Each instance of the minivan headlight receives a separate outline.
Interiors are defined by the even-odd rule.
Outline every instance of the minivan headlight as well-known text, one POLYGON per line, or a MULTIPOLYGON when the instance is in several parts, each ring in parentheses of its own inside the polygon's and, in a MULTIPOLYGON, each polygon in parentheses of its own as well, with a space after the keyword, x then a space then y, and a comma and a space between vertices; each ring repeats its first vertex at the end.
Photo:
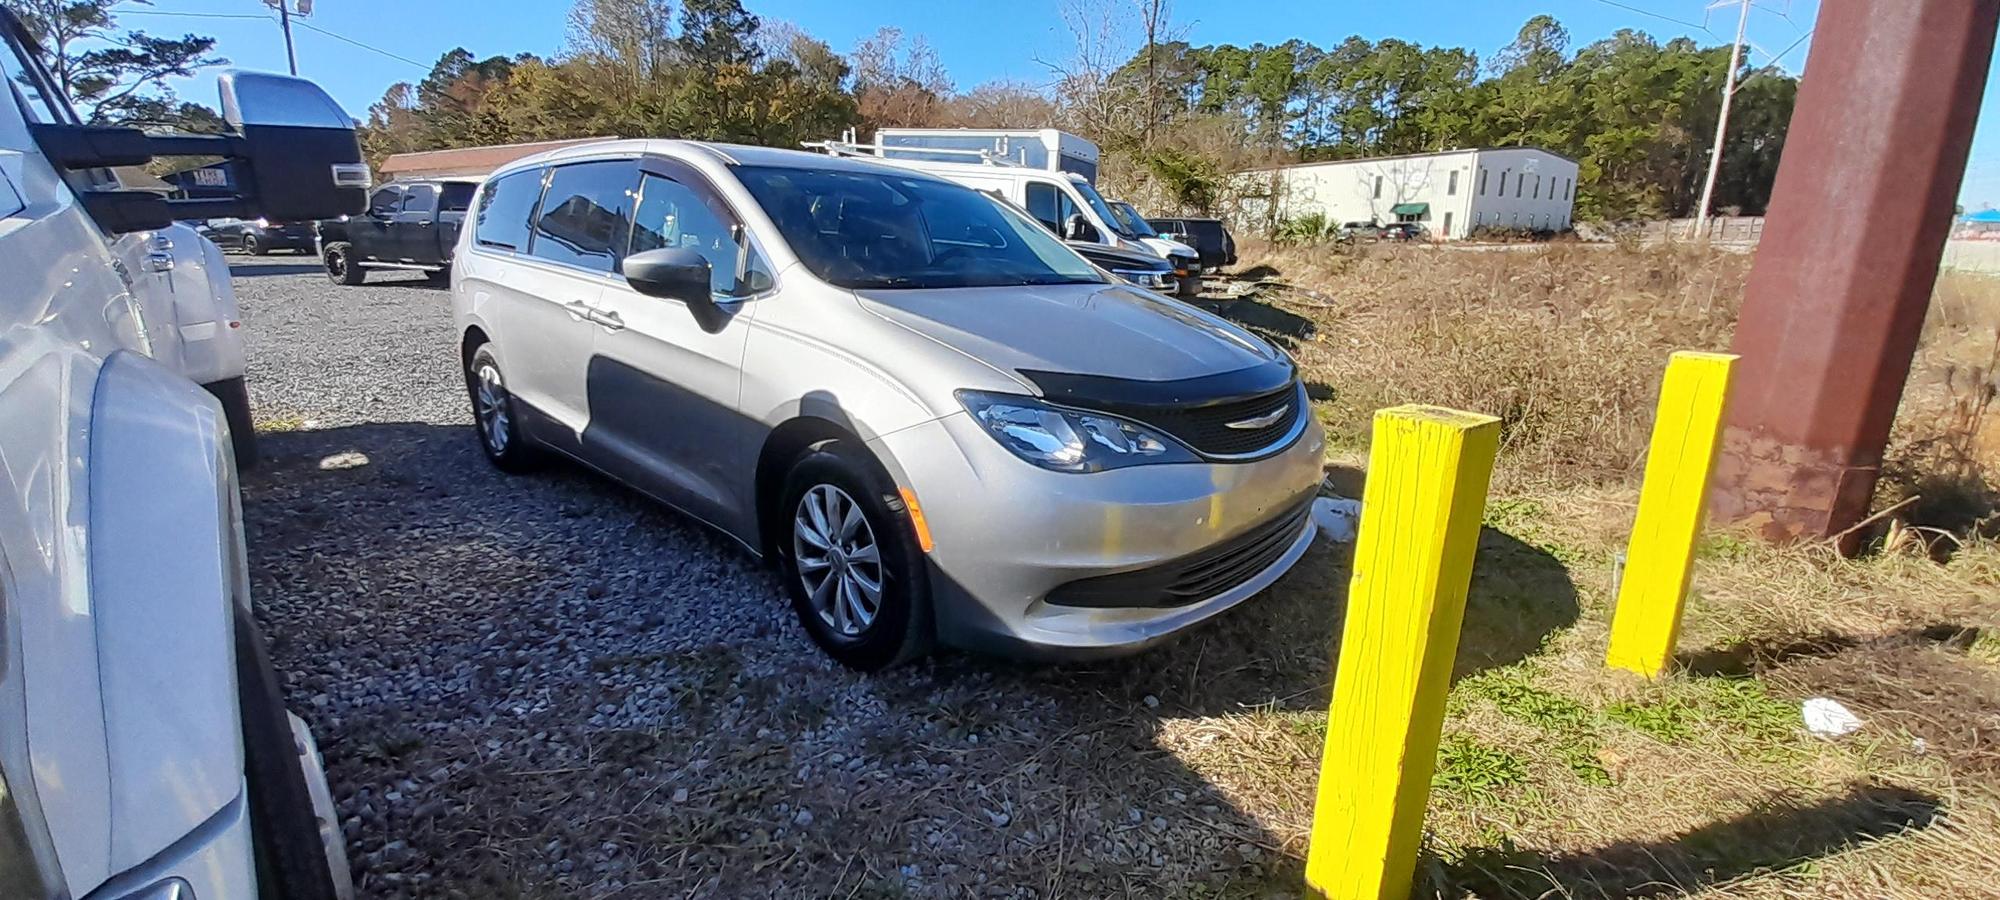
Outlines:
POLYGON ((960 402, 989 435, 1020 458, 1043 468, 1063 472, 1092 472, 1140 464, 1196 461, 1196 457, 1179 443, 1146 426, 1104 414, 1057 407, 1030 397, 963 390, 956 392, 960 402))

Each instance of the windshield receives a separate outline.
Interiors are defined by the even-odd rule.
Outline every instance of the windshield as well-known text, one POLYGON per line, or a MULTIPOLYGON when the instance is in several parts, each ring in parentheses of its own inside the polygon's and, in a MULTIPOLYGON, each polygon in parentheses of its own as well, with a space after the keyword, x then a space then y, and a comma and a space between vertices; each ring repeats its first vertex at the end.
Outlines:
POLYGON ((1158 232, 1152 228, 1130 203, 1121 201, 1112 204, 1112 211, 1117 214, 1118 222, 1129 236, 1142 237, 1159 237, 1158 232))
POLYGON ((1125 228, 1106 202, 1089 183, 1078 179, 1072 179, 1071 184, 1081 195, 1100 220, 1121 236, 1130 239, 1139 237, 1125 228))
POLYGON ((1024 214, 975 190, 923 176, 841 170, 738 166, 734 173, 777 226, 792 251, 818 278, 843 288, 934 288, 1087 283, 1105 283, 1104 275, 1024 214))

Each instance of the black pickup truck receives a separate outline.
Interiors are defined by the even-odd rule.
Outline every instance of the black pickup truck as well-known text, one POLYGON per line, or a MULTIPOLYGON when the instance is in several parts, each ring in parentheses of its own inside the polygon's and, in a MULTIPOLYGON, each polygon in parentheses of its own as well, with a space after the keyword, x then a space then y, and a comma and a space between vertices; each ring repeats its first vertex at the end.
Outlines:
POLYGON ((368 211, 361 215, 321 221, 317 224, 320 256, 332 281, 350 285, 362 283, 369 268, 424 271, 433 282, 448 282, 453 251, 478 181, 467 179, 397 181, 380 187, 371 194, 368 211))

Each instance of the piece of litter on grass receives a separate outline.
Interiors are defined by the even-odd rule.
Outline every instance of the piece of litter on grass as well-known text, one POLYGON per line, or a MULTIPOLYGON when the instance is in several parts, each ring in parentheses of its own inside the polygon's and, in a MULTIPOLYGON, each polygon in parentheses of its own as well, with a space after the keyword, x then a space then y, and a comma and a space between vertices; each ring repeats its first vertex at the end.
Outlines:
POLYGON ((1359 500, 1337 497, 1320 497, 1314 500, 1311 514, 1322 535, 1337 542, 1348 542, 1355 539, 1361 504, 1359 500))
POLYGON ((1840 702, 1824 697, 1814 697, 1803 702, 1802 716, 1808 731, 1817 736, 1831 738, 1849 735, 1863 726, 1862 720, 1840 702))

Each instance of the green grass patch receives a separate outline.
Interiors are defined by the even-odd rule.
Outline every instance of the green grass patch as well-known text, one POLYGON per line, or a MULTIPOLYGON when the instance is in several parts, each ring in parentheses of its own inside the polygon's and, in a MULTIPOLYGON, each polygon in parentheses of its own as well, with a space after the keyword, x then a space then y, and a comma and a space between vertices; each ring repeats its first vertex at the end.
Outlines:
POLYGON ((1467 697, 1484 699, 1492 703, 1500 712, 1523 722, 1551 731, 1586 729, 1592 724, 1593 717, 1590 708, 1572 699, 1532 684, 1534 673, 1528 667, 1516 666, 1486 672, 1462 682, 1459 688, 1467 697))
POLYGON ((1494 799, 1501 790, 1524 783, 1527 778, 1527 764, 1522 758, 1507 750, 1484 744, 1469 736, 1460 734, 1446 737, 1440 744, 1433 784, 1435 788, 1473 799, 1494 799))
POLYGON ((1639 731, 1669 744, 1685 744, 1693 739, 1697 719, 1694 710, 1676 696, 1652 703, 1618 702, 1609 705, 1604 710, 1606 717, 1612 721, 1639 731))

